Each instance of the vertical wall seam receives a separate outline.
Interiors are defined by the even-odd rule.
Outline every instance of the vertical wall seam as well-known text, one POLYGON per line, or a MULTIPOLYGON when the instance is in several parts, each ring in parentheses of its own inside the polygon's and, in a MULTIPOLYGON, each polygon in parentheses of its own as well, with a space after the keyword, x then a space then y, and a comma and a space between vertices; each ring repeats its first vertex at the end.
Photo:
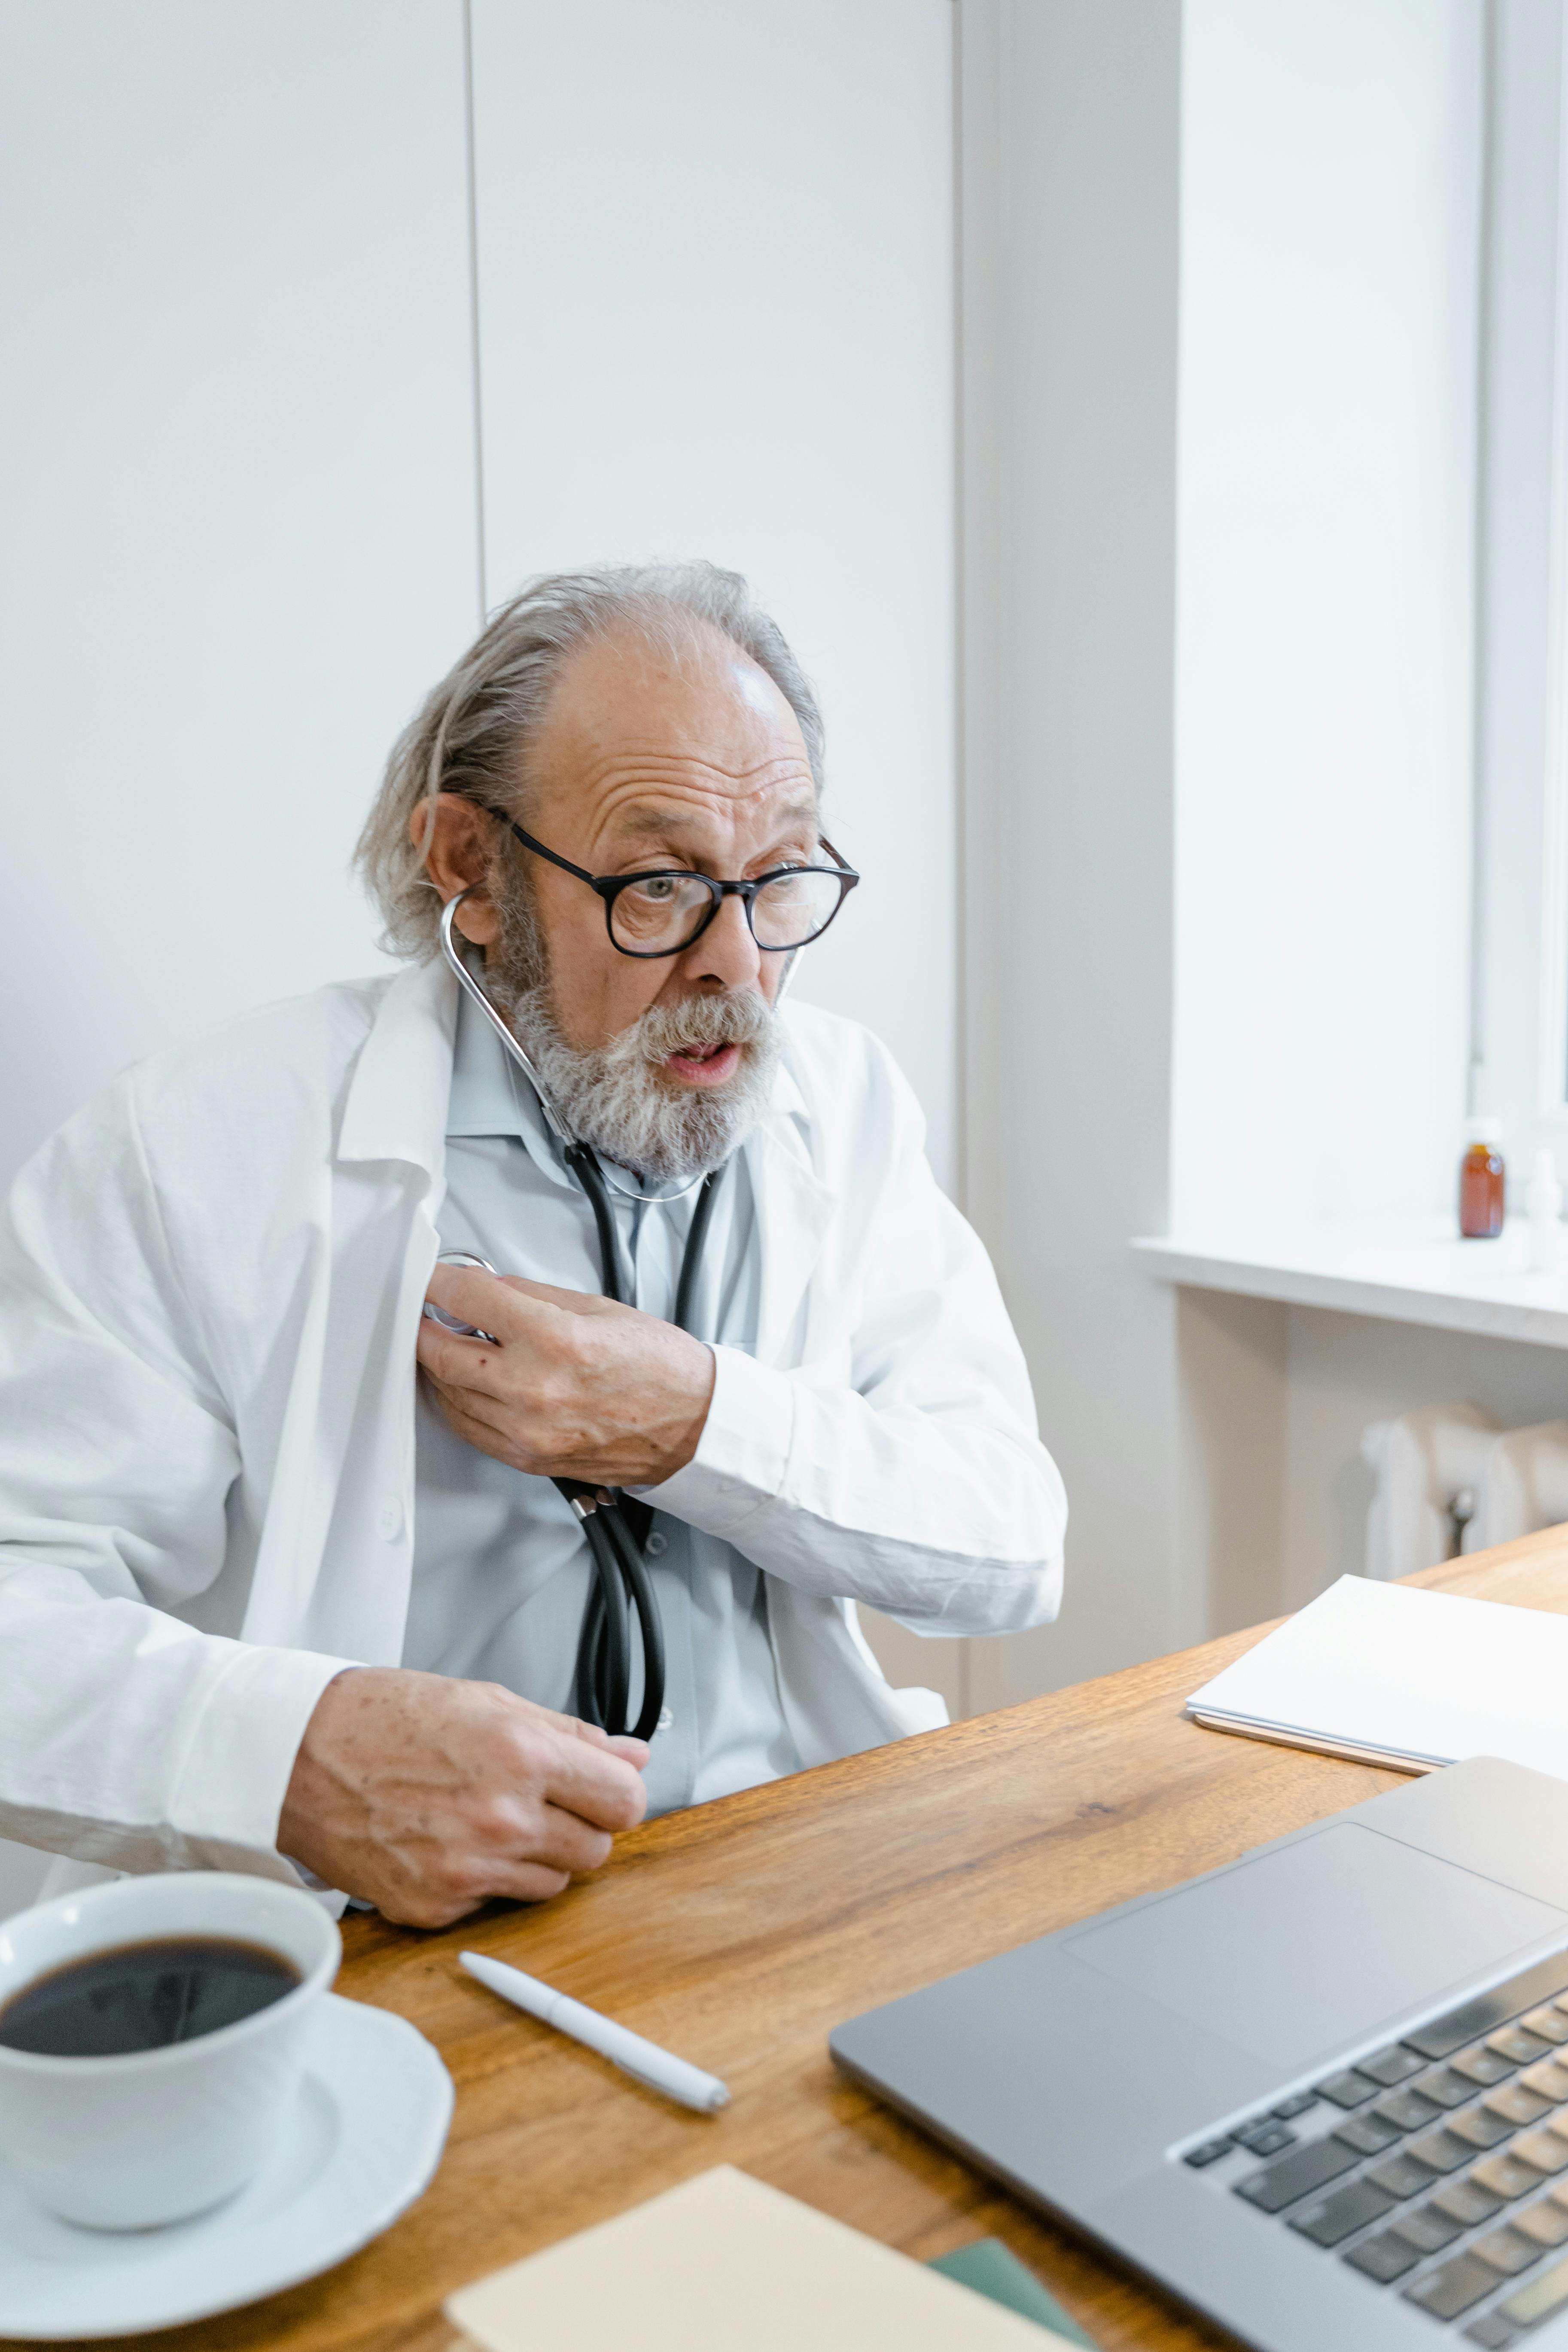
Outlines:
POLYGON ((1476 304, 1475 440, 1471 565, 1470 845, 1468 1025, 1466 1075, 1467 1109, 1475 1114, 1493 1108, 1480 1099, 1487 1060, 1486 888, 1488 877, 1488 796, 1487 724, 1489 712, 1490 574, 1489 553, 1491 398, 1489 365, 1495 223, 1497 45, 1500 35, 1495 0, 1486 0, 1481 28, 1480 144, 1476 304))
MULTIPOLYGON (((966 718, 966 606, 964 320, 963 84, 962 0, 951 0, 952 69, 952 341, 953 461, 952 572, 953 626, 954 930, 956 1012, 953 1075, 954 1134, 958 1206, 967 1210, 973 1190, 973 1152, 969 1029, 973 1013, 969 969, 972 928, 969 907, 971 860, 967 801, 966 718)), ((956 1715, 962 1721, 973 1714, 970 1639, 959 1643, 956 1715)))
POLYGON ((964 325, 963 86, 962 0, 951 0, 952 236, 952 310, 953 415, 953 719, 955 945, 956 1014, 954 1064, 955 1156, 960 1209, 970 1210, 973 1183, 969 1028, 973 1014, 969 963, 972 928, 968 903, 971 877, 966 743, 966 601, 964 325))
POLYGON ((474 473, 476 579, 479 627, 484 626, 489 612, 479 289, 476 121, 472 0, 462 0, 463 68, 472 434, 474 473))

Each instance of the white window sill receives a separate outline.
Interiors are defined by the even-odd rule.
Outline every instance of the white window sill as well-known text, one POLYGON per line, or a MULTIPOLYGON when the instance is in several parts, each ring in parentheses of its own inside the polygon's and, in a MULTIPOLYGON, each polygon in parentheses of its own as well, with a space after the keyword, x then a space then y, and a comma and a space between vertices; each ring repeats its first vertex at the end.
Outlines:
POLYGON ((1568 1349, 1568 1232, 1563 1236, 1563 1270, 1550 1275, 1529 1272, 1529 1233, 1525 1220, 1510 1220, 1504 1235, 1495 1242, 1460 1241, 1449 1219, 1432 1218, 1396 1227, 1370 1228, 1333 1225, 1222 1240, 1194 1234, 1136 1240, 1133 1244, 1158 1280, 1568 1349))

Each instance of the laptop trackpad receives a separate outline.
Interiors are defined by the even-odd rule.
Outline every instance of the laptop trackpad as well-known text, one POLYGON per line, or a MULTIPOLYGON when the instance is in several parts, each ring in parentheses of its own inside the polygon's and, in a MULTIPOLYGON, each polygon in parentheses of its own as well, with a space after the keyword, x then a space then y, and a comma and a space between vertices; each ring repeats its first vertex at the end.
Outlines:
POLYGON ((1130 1916, 1063 1939, 1070 1955, 1282 2070, 1303 2065, 1568 1925, 1568 1913, 1359 1824, 1341 1823, 1143 1906, 1130 1916))

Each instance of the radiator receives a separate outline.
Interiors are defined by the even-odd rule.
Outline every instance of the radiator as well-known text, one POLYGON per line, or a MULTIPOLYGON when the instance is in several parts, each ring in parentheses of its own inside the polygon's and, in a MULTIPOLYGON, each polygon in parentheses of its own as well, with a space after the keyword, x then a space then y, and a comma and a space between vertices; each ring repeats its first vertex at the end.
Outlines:
POLYGON ((1568 1420, 1505 1431, 1485 1410, 1466 1402, 1421 1408, 1367 1428, 1361 1450, 1377 1482, 1368 1517, 1365 1574, 1388 1580, 1568 1520, 1568 1420))

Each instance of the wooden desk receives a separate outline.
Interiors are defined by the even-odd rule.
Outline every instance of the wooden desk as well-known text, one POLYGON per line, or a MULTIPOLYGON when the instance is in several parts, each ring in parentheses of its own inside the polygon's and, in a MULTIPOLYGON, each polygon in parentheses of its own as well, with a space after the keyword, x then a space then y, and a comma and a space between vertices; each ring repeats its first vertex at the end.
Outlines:
MULTIPOLYGON (((541 1910, 503 1909, 436 1937, 351 1919, 340 1990, 407 2015, 439 2048, 458 2085, 454 2131, 437 2179, 420 2203, 378 2243, 321 2280, 231 2316, 138 2341, 186 2351, 445 2352, 439 2299, 458 2284, 726 2160, 922 2259, 988 2233, 1004 2237, 1103 2347, 1192 2352, 1222 2340, 1095 2258, 839 2077, 826 2055, 828 2030, 854 2012, 1112 1904, 1230 1861, 1249 1847, 1397 1784, 1397 1775, 1201 1730, 1181 1717, 1185 1696, 1258 1637, 1258 1629, 656 1823, 623 1840, 605 1872, 541 1910), (694 2117, 638 2089, 589 2053, 500 2005, 456 1969, 462 1944, 515 1961, 727 2078, 734 2102, 719 2118, 694 2117)), ((1430 1572, 1415 1581, 1568 1613, 1568 1528, 1430 1572)))

